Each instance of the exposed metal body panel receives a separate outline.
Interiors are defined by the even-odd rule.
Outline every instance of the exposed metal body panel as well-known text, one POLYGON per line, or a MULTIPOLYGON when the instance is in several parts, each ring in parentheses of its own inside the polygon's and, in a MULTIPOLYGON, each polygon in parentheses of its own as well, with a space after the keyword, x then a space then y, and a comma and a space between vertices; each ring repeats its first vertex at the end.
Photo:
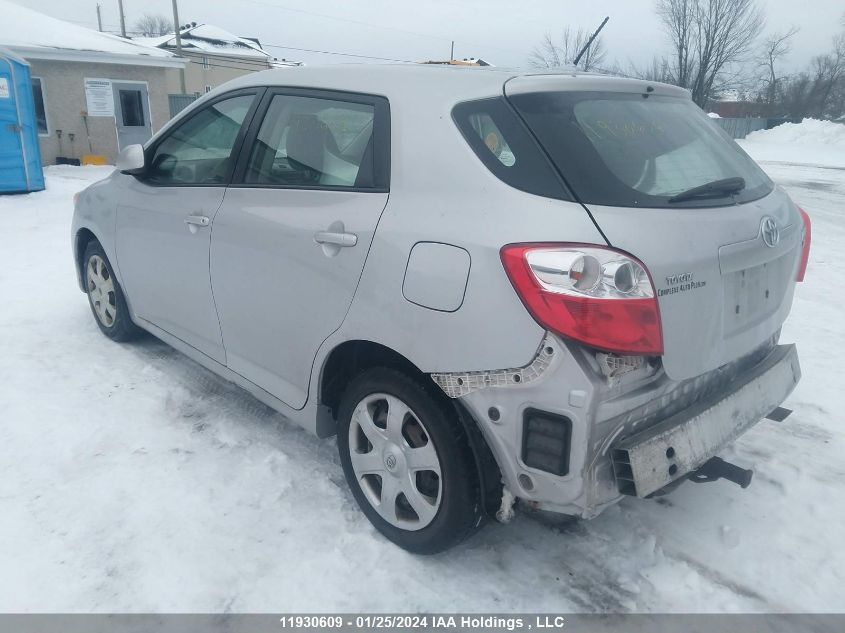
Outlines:
POLYGON ((800 380, 801 372, 795 345, 783 345, 776 348, 765 360, 734 384, 735 390, 725 396, 717 396, 702 400, 693 406, 670 417, 656 425, 623 440, 612 448, 612 457, 616 476, 622 493, 645 497, 683 477, 703 464, 725 446, 754 425, 785 400, 800 380))

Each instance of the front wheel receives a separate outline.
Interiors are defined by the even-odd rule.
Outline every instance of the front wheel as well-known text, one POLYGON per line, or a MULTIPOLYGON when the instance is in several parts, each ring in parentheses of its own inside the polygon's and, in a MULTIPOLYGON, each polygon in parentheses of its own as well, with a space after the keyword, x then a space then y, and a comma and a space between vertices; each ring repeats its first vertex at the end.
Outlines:
POLYGON ((482 514, 478 477, 465 432, 454 410, 435 393, 433 385, 427 388, 403 373, 388 368, 375 368, 366 371, 350 384, 341 401, 338 434, 338 448, 345 476, 359 507, 380 532, 402 548, 417 554, 433 554, 450 548, 468 536, 481 524, 482 514))
POLYGON ((103 248, 97 241, 92 241, 87 244, 83 257, 83 274, 87 296, 98 327, 107 337, 115 341, 122 342, 136 337, 142 331, 131 320, 124 296, 103 248))

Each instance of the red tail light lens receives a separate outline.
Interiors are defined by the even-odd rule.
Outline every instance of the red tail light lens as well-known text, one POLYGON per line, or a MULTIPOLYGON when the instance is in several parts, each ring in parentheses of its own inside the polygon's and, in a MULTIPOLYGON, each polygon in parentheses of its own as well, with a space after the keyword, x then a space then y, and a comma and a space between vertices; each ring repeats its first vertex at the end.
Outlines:
POLYGON ((802 246, 802 253, 796 278, 798 282, 803 282, 805 275, 809 257, 811 242, 811 222, 809 216, 804 210, 799 207, 800 212, 804 226, 804 234, 802 246))
POLYGON ((663 343, 659 309, 651 279, 644 265, 633 257, 608 248, 573 244, 514 244, 501 249, 501 259, 509 278, 521 300, 534 318, 542 327, 595 348, 624 354, 663 355, 663 343))

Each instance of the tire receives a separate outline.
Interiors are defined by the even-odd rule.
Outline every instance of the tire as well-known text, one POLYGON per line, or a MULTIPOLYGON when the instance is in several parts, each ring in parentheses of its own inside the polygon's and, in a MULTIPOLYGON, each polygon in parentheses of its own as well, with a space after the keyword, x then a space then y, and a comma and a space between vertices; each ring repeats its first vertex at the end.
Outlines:
POLYGON ((483 522, 484 516, 478 475, 471 449, 456 411, 436 393, 434 384, 429 387, 397 370, 380 367, 367 370, 349 384, 340 402, 337 441, 340 459, 347 482, 360 508, 374 526, 393 543, 414 554, 434 554, 451 548, 472 534, 483 522))
POLYGON ((92 240, 86 245, 82 262, 82 276, 91 309, 98 327, 104 335, 116 342, 124 342, 135 338, 143 332, 131 320, 123 292, 114 274, 104 250, 98 241, 92 240))

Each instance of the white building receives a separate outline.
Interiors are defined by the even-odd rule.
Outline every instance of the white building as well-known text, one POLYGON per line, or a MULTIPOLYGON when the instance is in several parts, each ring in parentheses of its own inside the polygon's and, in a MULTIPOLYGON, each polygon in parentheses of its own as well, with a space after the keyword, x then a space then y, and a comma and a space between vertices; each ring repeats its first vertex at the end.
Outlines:
POLYGON ((108 162, 114 162, 120 148, 132 143, 142 143, 169 120, 167 73, 177 73, 186 63, 167 50, 152 49, 132 41, 53 18, 11 2, 0 0, 0 45, 27 61, 30 66, 42 163, 47 164, 78 160, 85 154, 103 155, 108 162))

